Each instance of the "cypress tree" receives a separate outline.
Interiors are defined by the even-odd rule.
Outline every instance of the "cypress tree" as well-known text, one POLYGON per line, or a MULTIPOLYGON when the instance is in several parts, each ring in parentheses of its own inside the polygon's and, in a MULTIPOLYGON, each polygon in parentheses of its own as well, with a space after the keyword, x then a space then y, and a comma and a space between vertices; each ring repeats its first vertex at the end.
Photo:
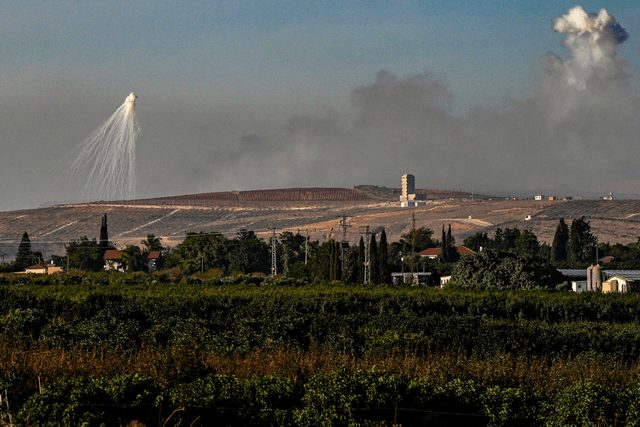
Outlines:
POLYGON ((16 255, 15 264, 15 270, 23 270, 31 264, 33 256, 31 249, 30 239, 27 232, 25 231, 22 236, 16 255))
POLYGON ((380 283, 389 284, 391 276, 388 261, 388 246, 386 234, 384 228, 381 233, 379 246, 378 247, 379 257, 378 255, 379 271, 379 275, 380 283))
POLYGON ((446 239, 447 237, 447 262, 456 262, 458 259, 458 255, 459 255, 455 246, 455 240, 452 236, 451 231, 451 226, 449 223, 446 239))
POLYGON ((359 243, 358 262, 358 279, 360 284, 364 284, 364 273, 365 251, 365 246, 363 237, 361 235, 359 243))
POLYGON ((447 237, 446 237, 444 224, 443 223, 442 230, 442 235, 440 245, 441 252, 440 253, 440 261, 444 263, 448 263, 448 257, 447 259, 448 254, 447 247, 447 237))
POLYGON ((561 262, 567 260, 567 244, 569 240, 569 229, 563 218, 561 218, 555 232, 554 238, 552 243, 551 258, 552 262, 561 262))
POLYGON ((370 264, 370 279, 371 283, 376 284, 380 284, 379 276, 379 272, 378 251, 376 239, 374 234, 371 235, 370 246, 369 258, 370 264))
POLYGON ((329 264, 330 262, 329 276, 329 280, 331 281, 335 280, 336 273, 335 270, 335 245, 333 241, 329 241, 330 247, 330 257, 329 264))
POLYGON ((596 241, 596 237, 590 233, 590 222, 583 217, 573 220, 569 232, 569 239, 567 243, 567 256, 569 261, 573 264, 585 263, 591 261, 595 255, 596 241))
POLYGON ((341 249, 340 242, 334 242, 334 262, 333 266, 334 276, 333 280, 341 280, 342 274, 342 253, 341 249))
POLYGON ((100 231, 99 246, 101 254, 101 256, 104 256, 104 254, 107 250, 109 247, 108 235, 107 218, 107 214, 105 213, 102 219, 102 221, 100 231))

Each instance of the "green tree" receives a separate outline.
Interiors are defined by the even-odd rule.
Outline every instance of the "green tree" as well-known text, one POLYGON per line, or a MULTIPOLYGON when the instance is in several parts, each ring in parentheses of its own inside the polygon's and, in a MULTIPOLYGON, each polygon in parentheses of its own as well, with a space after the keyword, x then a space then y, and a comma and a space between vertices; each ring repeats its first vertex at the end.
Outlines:
POLYGON ((380 283, 387 284, 391 283, 391 270, 388 261, 388 246, 386 234, 384 228, 381 232, 379 245, 378 246, 378 251, 379 279, 380 283))
POLYGON ((29 236, 26 230, 23 234, 17 251, 15 260, 12 267, 13 271, 19 271, 23 270, 28 267, 35 264, 42 263, 43 261, 41 252, 33 252, 31 248, 31 244, 29 236))
POLYGON ((108 233, 107 216, 106 212, 102 218, 100 233, 99 242, 100 254, 102 258, 105 252, 111 247, 109 243, 108 233))
POLYGON ((153 251, 160 251, 160 252, 164 251, 164 248, 161 243, 162 238, 158 238, 153 234, 148 234, 146 238, 146 239, 141 241, 140 244, 144 246, 146 251, 150 252, 153 251))
POLYGON ((379 274, 379 270, 378 249, 375 234, 372 234, 371 236, 369 248, 369 264, 370 278, 370 282, 374 284, 380 284, 379 274))
POLYGON ((468 248, 474 251, 474 252, 478 252, 482 249, 486 249, 491 247, 492 242, 488 237, 487 232, 477 232, 477 233, 464 239, 463 241, 463 245, 468 248))
POLYGON ((70 242, 66 246, 66 259, 62 259, 55 261, 67 265, 70 270, 72 269, 97 272, 102 270, 104 265, 104 255, 103 248, 96 242, 95 238, 90 240, 87 236, 82 236, 79 240, 70 242))
POLYGON ((555 263, 560 262, 567 261, 567 246, 569 239, 569 227, 565 224, 564 218, 560 218, 559 222, 556 228, 551 248, 551 260, 555 263))
POLYGON ((539 250, 539 244, 536 235, 532 232, 528 230, 524 230, 516 239, 515 244, 515 252, 523 256, 533 257, 537 255, 539 250))
POLYGON ((440 254, 439 258, 440 262, 446 263, 448 262, 447 257, 448 253, 447 248, 447 239, 445 231, 445 227, 443 223, 442 228, 442 232, 440 244, 440 254))
POLYGON ((322 244, 314 257, 308 262, 308 269, 311 280, 315 282, 324 282, 332 280, 332 275, 335 259, 334 255, 335 253, 335 244, 334 240, 328 240, 322 244))
POLYGON ((216 232, 209 233, 203 232, 198 233, 188 232, 184 241, 168 254, 165 260, 165 267, 170 268, 177 267, 183 270, 188 274, 192 274, 203 269, 208 270, 214 268, 220 269, 226 271, 229 264, 228 258, 229 244, 228 239, 216 232))
POLYGON ((512 251, 516 250, 516 242, 521 233, 517 227, 512 229, 506 228, 502 237, 502 243, 500 249, 506 251, 512 251))
POLYGON ((286 231, 279 234, 279 249, 278 253, 279 271, 283 271, 285 275, 288 275, 293 265, 298 262, 304 262, 304 251, 305 237, 298 233, 294 235, 292 232, 286 231))
POLYGON ((229 240, 229 269, 236 272, 249 273, 259 272, 266 273, 270 271, 271 258, 270 253, 270 249, 266 243, 261 239, 251 230, 241 229, 237 234, 236 238, 229 240))
POLYGON ((121 256, 120 261, 124 265, 125 271, 129 272, 148 271, 147 265, 141 251, 140 247, 133 245, 127 245, 125 249, 121 252, 121 256))
POLYGON ((445 233, 444 224, 442 230, 441 252, 439 258, 441 263, 450 263, 455 262, 459 259, 459 254, 455 245, 455 240, 452 236, 451 229, 450 223, 446 235, 445 233))
POLYGON ((365 253, 366 249, 365 246, 364 239, 361 235, 359 242, 358 251, 358 283, 364 283, 364 273, 365 253))
POLYGON ((452 287, 464 289, 531 289, 552 288, 562 281, 562 277, 555 268, 536 257, 531 258, 508 252, 486 249, 477 254, 463 257, 453 268, 451 283, 452 287))
POLYGON ((589 221, 585 220, 584 216, 581 217, 572 221, 569 233, 569 239, 567 245, 567 254, 569 262, 574 265, 591 262, 595 259, 596 248, 597 240, 595 236, 591 234, 589 221))
POLYGON ((428 248, 437 247, 437 241, 432 238, 434 231, 430 229, 424 227, 420 227, 406 234, 401 235, 401 237, 398 242, 401 248, 406 246, 409 248, 413 247, 415 252, 420 252, 428 248))

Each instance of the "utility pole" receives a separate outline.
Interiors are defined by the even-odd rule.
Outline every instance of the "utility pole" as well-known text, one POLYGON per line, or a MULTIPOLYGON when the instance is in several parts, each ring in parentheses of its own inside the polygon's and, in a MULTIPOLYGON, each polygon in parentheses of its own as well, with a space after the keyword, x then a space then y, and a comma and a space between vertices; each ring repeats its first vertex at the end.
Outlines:
POLYGON ((370 240, 369 236, 370 236, 369 226, 367 224, 365 233, 360 234, 365 234, 366 242, 365 248, 364 277, 364 284, 369 284, 370 282, 370 240))
MULTIPOLYGON (((305 229, 301 231, 305 231, 305 265, 307 265, 308 259, 308 245, 309 233, 309 229, 305 229)), ((298 234, 300 234, 300 229, 298 229, 298 234)))
POLYGON ((344 272, 345 270, 346 251, 348 247, 348 242, 346 237, 347 235, 347 227, 351 227, 347 223, 347 216, 341 215, 343 216, 337 216, 343 218, 340 222, 343 230, 343 238, 340 245, 341 249, 341 271, 344 272))
POLYGON ((271 272, 271 276, 273 277, 277 275, 277 265, 276 244, 277 239, 276 234, 276 228, 269 228, 274 231, 273 232, 271 244, 272 259, 271 272))

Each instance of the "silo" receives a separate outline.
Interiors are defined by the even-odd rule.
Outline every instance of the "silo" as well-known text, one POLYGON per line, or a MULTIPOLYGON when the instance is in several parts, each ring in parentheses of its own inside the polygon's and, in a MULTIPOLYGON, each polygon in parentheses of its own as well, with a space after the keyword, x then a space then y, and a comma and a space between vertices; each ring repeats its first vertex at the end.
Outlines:
POLYGON ((592 265, 587 268, 587 280, 586 289, 587 291, 591 291, 594 290, 593 287, 592 279, 593 273, 593 265, 592 265))
POLYGON ((592 273, 592 277, 594 288, 594 290, 598 290, 601 291, 602 289, 602 273, 601 268, 598 264, 593 267, 592 273))

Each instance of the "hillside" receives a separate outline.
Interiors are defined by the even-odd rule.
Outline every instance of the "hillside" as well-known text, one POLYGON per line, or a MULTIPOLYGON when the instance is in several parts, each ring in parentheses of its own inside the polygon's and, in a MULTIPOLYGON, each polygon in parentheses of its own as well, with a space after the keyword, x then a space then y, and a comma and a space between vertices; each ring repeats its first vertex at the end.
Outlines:
POLYGON ((571 219, 584 215, 591 221, 593 231, 601 242, 624 243, 635 242, 640 233, 640 200, 601 201, 597 200, 553 201, 468 199, 456 194, 459 198, 430 198, 424 207, 400 208, 393 190, 380 187, 360 187, 352 189, 296 189, 227 193, 208 193, 130 201, 120 203, 108 202, 54 206, 27 210, 0 212, 0 252, 7 260, 14 257, 22 232, 28 231, 34 250, 42 250, 45 255, 63 253, 65 243, 85 235, 90 238, 98 238, 102 214, 107 213, 110 239, 120 248, 128 244, 139 244, 149 233, 161 237, 164 245, 174 246, 181 242, 186 232, 216 231, 230 237, 243 228, 254 230, 263 238, 268 238, 272 228, 276 228, 278 233, 286 230, 309 235, 313 240, 342 239, 341 217, 348 216, 347 239, 352 245, 356 245, 368 225, 374 233, 386 229, 389 241, 397 240, 411 230, 414 216, 416 227, 426 227, 435 231, 434 236, 439 239, 442 226, 451 224, 453 236, 458 243, 479 231, 493 234, 496 228, 531 229, 541 241, 551 242, 559 218, 571 219))

